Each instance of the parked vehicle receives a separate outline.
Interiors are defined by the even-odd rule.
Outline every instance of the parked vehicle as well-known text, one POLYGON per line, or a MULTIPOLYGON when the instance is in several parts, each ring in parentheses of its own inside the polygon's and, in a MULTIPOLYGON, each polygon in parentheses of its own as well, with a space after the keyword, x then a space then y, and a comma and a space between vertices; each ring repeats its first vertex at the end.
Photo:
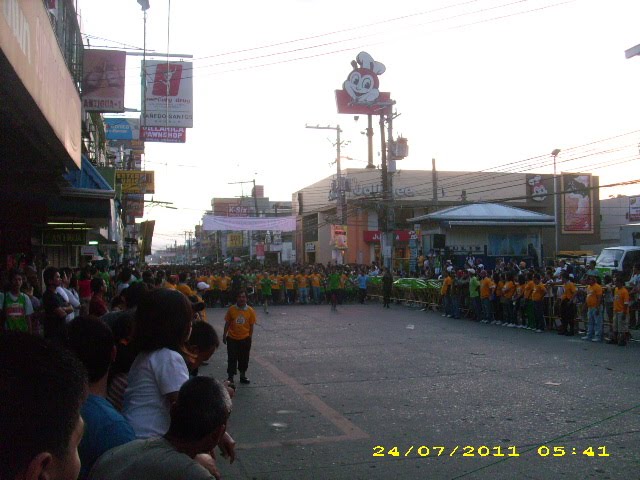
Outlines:
POLYGON ((640 264, 640 246, 618 246, 616 247, 608 247, 602 250, 596 261, 596 269, 603 275, 612 275, 621 272, 626 279, 631 275, 632 269, 635 264, 640 264))

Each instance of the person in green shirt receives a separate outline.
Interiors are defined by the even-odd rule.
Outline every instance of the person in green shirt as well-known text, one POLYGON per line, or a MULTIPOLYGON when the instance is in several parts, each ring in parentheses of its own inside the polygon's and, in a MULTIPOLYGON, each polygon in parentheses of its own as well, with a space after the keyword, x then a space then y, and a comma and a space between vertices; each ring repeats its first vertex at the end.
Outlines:
POLYGON ((267 315, 269 313, 268 308, 268 302, 272 295, 272 282, 269 276, 269 273, 265 271, 263 277, 260 281, 261 290, 263 301, 263 305, 264 311, 267 315))
POLYGON ((340 275, 335 268, 332 268, 327 278, 327 284, 328 294, 330 298, 331 306, 331 311, 337 311, 337 301, 338 293, 340 286, 340 275))
POLYGON ((473 269, 467 269, 470 275, 469 286, 469 293, 471 306, 474 313, 474 320, 479 321, 482 319, 480 295, 479 288, 480 290, 480 282, 478 278, 477 272, 473 269))

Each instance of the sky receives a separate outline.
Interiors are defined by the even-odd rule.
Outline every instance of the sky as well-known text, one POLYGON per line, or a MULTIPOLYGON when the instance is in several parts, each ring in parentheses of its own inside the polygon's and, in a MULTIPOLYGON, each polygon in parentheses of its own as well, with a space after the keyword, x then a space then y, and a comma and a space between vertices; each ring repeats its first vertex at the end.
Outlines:
MULTIPOLYGON (((337 113, 333 90, 340 89, 358 52, 365 51, 387 67, 379 84, 396 102, 394 132, 409 139, 409 157, 397 163, 400 170, 430 169, 434 157, 439 170, 472 171, 488 169, 553 173, 552 150, 559 148, 558 171, 589 172, 600 176, 600 185, 640 179, 640 96, 636 94, 640 76, 640 57, 625 59, 624 50, 640 43, 640 3, 636 0, 413 0, 356 2, 331 0, 246 0, 242 2, 199 0, 151 0, 147 16, 147 50, 194 55, 194 128, 187 130, 186 144, 146 143, 145 168, 156 172, 154 200, 173 202, 176 210, 147 206, 144 220, 156 220, 153 249, 184 242, 184 231, 193 231, 213 198, 250 195, 250 185, 230 184, 255 180, 272 200, 291 200, 292 193, 335 173, 335 131, 307 129, 305 125, 340 126, 344 143, 342 168, 362 168, 367 164, 366 119, 337 113)), ((91 48, 141 49, 144 43, 143 14, 136 0, 93 1, 77 0, 82 32, 91 48)), ((125 106, 140 109, 140 57, 127 56, 125 106)), ((621 194, 640 194, 640 185, 601 188, 600 198, 621 194)), ((378 130, 375 126, 374 147, 379 150, 378 130)), ((381 163, 377 150, 373 162, 381 163)))

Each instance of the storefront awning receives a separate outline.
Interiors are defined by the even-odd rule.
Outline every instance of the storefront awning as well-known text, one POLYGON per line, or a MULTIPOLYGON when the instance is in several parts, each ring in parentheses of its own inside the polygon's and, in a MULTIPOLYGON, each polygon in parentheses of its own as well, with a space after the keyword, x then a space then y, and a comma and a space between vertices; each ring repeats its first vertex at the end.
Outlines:
POLYGON ((445 209, 429 214, 407 219, 409 223, 425 221, 447 222, 451 225, 480 226, 500 226, 507 225, 530 226, 555 226, 555 220, 553 216, 539 213, 524 209, 500 204, 488 203, 477 203, 461 205, 445 209))

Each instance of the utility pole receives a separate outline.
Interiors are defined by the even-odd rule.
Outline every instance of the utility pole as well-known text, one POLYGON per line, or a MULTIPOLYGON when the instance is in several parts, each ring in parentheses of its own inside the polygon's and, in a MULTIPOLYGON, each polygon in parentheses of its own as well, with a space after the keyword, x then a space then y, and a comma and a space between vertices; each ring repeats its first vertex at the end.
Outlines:
MULTIPOLYGON (((252 194, 254 201, 254 207, 255 211, 254 213, 254 217, 258 217, 258 205, 256 187, 255 178, 250 181, 227 182, 231 185, 239 184, 244 185, 242 184, 253 183, 253 190, 252 194)), ((251 260, 253 253, 253 240, 252 242, 253 230, 248 231, 249 255, 249 259, 251 260)))
POLYGON ((369 169, 374 169, 375 167, 373 163, 373 136, 372 119, 372 115, 367 115, 368 125, 366 130, 366 134, 368 143, 368 162, 366 168, 369 169))
POLYGON ((338 221, 344 226, 347 222, 345 195, 344 182, 341 175, 341 166, 340 162, 341 154, 341 130, 339 125, 333 126, 321 126, 317 125, 315 126, 305 125, 305 128, 311 129, 328 130, 332 130, 336 131, 336 163, 337 169, 336 173, 337 215, 338 221))

